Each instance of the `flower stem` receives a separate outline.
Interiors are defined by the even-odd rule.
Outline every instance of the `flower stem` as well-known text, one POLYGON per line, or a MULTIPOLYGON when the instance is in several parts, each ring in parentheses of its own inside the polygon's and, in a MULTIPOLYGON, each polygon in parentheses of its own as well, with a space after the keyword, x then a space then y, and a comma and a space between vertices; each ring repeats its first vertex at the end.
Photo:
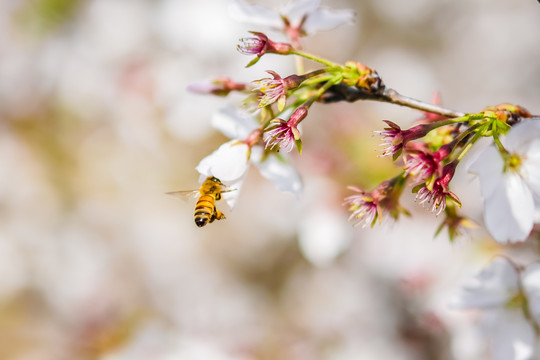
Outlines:
POLYGON ((496 134, 494 131, 493 136, 494 141, 498 148, 501 153, 507 154, 508 152, 505 148, 500 140, 500 139, 497 133, 496 134))
POLYGON ((327 66, 332 67, 341 67, 341 65, 321 58, 315 55, 307 53, 302 51, 296 50, 295 50, 291 52, 291 53, 298 56, 315 61, 327 66))
MULTIPOLYGON (((456 161, 461 161, 462 159, 470 149, 482 135, 478 132, 477 132, 472 139, 469 140, 465 146, 464 146, 456 157, 456 161)), ((457 145, 470 134, 474 132, 477 128, 481 126, 481 124, 476 124, 462 133, 458 138, 458 142, 456 142, 456 146, 457 145)))

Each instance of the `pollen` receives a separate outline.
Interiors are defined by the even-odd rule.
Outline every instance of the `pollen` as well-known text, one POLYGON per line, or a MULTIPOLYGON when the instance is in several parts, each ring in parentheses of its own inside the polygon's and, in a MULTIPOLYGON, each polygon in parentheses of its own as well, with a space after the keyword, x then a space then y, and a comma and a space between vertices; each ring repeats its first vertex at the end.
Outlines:
POLYGON ((519 172, 523 162, 523 157, 518 154, 513 153, 515 154, 511 154, 506 158, 505 165, 505 171, 519 172))

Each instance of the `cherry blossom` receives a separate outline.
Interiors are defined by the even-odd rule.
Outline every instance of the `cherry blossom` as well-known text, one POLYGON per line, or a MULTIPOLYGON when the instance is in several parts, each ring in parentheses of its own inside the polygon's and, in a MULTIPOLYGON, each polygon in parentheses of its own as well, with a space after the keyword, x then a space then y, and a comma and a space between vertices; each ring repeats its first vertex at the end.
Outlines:
POLYGON ((287 55, 292 53, 293 48, 290 44, 271 41, 265 34, 259 32, 255 32, 251 32, 255 37, 240 38, 240 42, 237 46, 237 50, 244 55, 257 55, 246 67, 249 67, 257 63, 264 54, 272 54, 287 55))
POLYGON ((253 83, 255 86, 253 90, 258 90, 263 94, 260 98, 258 107, 262 107, 270 105, 278 101, 278 109, 283 112, 286 102, 286 94, 288 90, 295 89, 305 80, 306 76, 300 76, 294 74, 282 79, 275 71, 267 70, 268 73, 273 76, 273 79, 266 78, 254 81, 253 83))
POLYGON ((266 147, 271 148, 278 146, 290 153, 296 143, 299 153, 302 148, 300 134, 298 127, 299 123, 307 116, 308 110, 307 106, 303 105, 296 109, 291 115, 288 121, 280 119, 272 120, 269 126, 265 130, 264 138, 266 142, 266 147))
POLYGON ((409 212, 399 204, 399 198, 403 190, 406 178, 400 175, 391 179, 383 181, 371 192, 367 192, 355 186, 349 186, 348 188, 358 193, 345 198, 344 205, 348 205, 351 213, 348 221, 353 221, 355 226, 363 223, 362 227, 369 225, 373 227, 377 220, 381 221, 382 217, 386 213, 396 220, 400 214, 409 215, 409 212))
MULTIPOLYGON (((279 190, 299 194, 302 188, 300 177, 288 159, 280 154, 265 151, 262 145, 256 142, 256 137, 260 140, 261 134, 256 122, 251 115, 232 106, 228 106, 217 111, 212 118, 212 125, 233 140, 231 140, 223 144, 214 152, 201 160, 196 169, 201 174, 200 181, 204 181, 209 176, 215 176, 231 189, 240 190, 251 164, 255 165, 263 176, 273 182, 279 190)), ((232 191, 223 194, 224 199, 231 208, 235 206, 239 191, 232 191)))
POLYGON ((434 176, 440 176, 442 173, 443 165, 443 161, 451 152, 453 144, 452 143, 441 146, 437 151, 432 151, 426 143, 410 143, 406 150, 408 155, 405 165, 406 174, 412 175, 418 180, 423 181, 434 176))
POLYGON ((515 125, 508 133, 506 137, 500 139, 507 152, 502 154, 494 145, 483 150, 469 168, 469 171, 479 177, 481 194, 484 200, 484 219, 486 227, 489 232, 496 241, 501 243, 525 241, 533 228, 535 218, 535 197, 540 196, 540 121, 530 120, 515 125))
POLYGON ((193 83, 188 86, 188 90, 195 93, 202 94, 210 94, 218 96, 226 96, 232 91, 242 91, 246 89, 246 84, 241 83, 237 83, 233 81, 227 77, 220 77, 215 79, 210 82, 206 81, 201 81, 193 83))
POLYGON ((455 170, 458 163, 456 160, 443 167, 441 176, 436 179, 431 185, 427 183, 419 189, 416 199, 422 204, 430 204, 431 208, 430 210, 438 215, 446 208, 447 197, 460 206, 460 202, 458 198, 455 194, 448 190, 449 184, 455 174, 455 170))
POLYGON ((381 131, 376 131, 375 134, 383 137, 384 141, 381 145, 386 147, 380 157, 391 156, 395 159, 400 155, 403 149, 407 144, 410 141, 424 137, 426 135, 436 127, 432 124, 421 124, 406 130, 402 130, 400 126, 388 120, 382 120, 389 126, 381 131))
POLYGON ((535 331, 534 329, 539 318, 540 302, 540 264, 529 265, 523 272, 505 258, 499 257, 494 259, 489 265, 473 278, 466 282, 459 296, 453 301, 452 305, 457 308, 483 310, 483 327, 492 345, 492 358, 502 360, 513 359, 520 360, 531 359, 534 352, 535 331))
POLYGON ((297 41, 299 36, 304 35, 311 35, 322 30, 329 30, 342 24, 351 23, 355 17, 355 13, 351 10, 332 10, 328 8, 320 6, 320 0, 298 0, 290 2, 276 10, 257 4, 251 4, 244 0, 233 0, 230 5, 229 11, 231 16, 236 20, 240 22, 259 27, 265 27, 274 30, 283 31, 287 32, 293 41, 297 41))

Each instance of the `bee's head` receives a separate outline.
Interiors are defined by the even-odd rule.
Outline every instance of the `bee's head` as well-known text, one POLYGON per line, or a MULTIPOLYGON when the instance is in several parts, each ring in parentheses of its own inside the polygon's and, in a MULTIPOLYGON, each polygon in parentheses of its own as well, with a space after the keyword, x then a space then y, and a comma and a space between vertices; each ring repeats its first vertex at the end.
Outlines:
POLYGON ((222 182, 217 178, 212 176, 212 177, 209 178, 209 180, 216 183, 220 185, 222 185, 222 182))

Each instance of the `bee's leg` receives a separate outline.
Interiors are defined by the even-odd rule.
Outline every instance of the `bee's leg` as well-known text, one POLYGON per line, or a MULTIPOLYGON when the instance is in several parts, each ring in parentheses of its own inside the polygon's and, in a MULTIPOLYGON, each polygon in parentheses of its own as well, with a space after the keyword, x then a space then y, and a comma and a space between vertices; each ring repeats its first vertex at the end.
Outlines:
POLYGON ((215 209, 215 218, 218 220, 226 219, 225 215, 221 212, 219 210, 215 209))
POLYGON ((221 200, 221 193, 219 192, 215 195, 215 199, 216 201, 221 200))
POLYGON ((215 220, 221 220, 226 218, 224 214, 218 210, 216 209, 218 208, 214 207, 214 210, 211 216, 209 221, 210 223, 214 221, 215 220))

